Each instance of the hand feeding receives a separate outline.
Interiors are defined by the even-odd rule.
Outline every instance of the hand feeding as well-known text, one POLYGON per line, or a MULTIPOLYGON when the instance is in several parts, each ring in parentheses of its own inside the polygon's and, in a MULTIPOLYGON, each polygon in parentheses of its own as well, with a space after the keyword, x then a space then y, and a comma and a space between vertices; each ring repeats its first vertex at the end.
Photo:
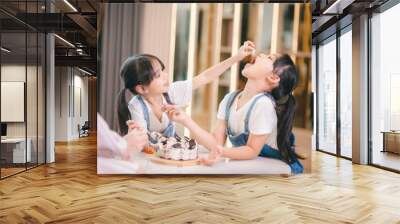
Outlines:
POLYGON ((256 56, 256 51, 254 48, 251 53, 252 54, 250 54, 243 59, 243 62, 248 63, 254 64, 253 63, 255 62, 256 56))

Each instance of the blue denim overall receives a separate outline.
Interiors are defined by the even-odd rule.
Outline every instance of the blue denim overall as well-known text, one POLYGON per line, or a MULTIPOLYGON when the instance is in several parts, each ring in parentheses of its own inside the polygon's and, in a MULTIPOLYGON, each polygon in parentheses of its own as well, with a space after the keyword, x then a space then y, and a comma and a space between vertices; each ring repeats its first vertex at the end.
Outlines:
MULTIPOLYGON (((147 125, 147 129, 150 133, 150 122, 149 111, 146 104, 141 96, 138 96, 138 99, 141 105, 143 111, 145 122, 146 120, 147 125)), ((168 137, 172 137, 176 135, 175 127, 171 120, 170 119, 168 126, 160 133, 164 136, 168 137)), ((168 104, 173 104, 169 97, 170 96, 166 93, 164 94, 163 94, 168 104)))
MULTIPOLYGON (((265 93, 256 97, 251 104, 247 112, 244 123, 244 133, 239 134, 234 136, 229 125, 230 109, 236 97, 239 93, 239 91, 236 92, 231 94, 228 99, 225 112, 225 118, 227 122, 227 134, 233 146, 238 147, 246 145, 250 133, 249 130, 249 120, 253 109, 257 101, 262 97, 269 97, 275 105, 275 101, 273 97, 269 93, 265 93)), ((273 158, 278 159, 284 161, 282 156, 279 150, 273 148, 266 144, 265 144, 260 152, 259 156, 273 158)), ((303 172, 303 166, 294 155, 291 160, 295 162, 288 164, 290 166, 292 173, 298 174, 303 172)), ((292 132, 289 137, 292 147, 294 144, 295 138, 292 132)), ((294 146, 293 149, 294 151, 294 146)))

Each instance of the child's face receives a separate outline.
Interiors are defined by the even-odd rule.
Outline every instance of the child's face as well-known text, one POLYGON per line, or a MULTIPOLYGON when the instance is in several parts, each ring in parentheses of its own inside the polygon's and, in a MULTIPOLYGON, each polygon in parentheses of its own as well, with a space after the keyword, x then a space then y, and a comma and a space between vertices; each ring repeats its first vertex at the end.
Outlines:
POLYGON ((264 79, 269 75, 273 75, 273 64, 277 56, 273 54, 269 55, 261 54, 256 57, 256 58, 253 64, 249 63, 245 65, 244 69, 242 71, 242 75, 248 78, 249 79, 264 79))
POLYGON ((169 87, 169 81, 167 72, 164 70, 162 70, 162 66, 160 64, 157 60, 154 60, 152 64, 153 64, 153 69, 155 73, 154 77, 150 84, 147 87, 148 92, 154 94, 161 94, 167 92, 169 87))

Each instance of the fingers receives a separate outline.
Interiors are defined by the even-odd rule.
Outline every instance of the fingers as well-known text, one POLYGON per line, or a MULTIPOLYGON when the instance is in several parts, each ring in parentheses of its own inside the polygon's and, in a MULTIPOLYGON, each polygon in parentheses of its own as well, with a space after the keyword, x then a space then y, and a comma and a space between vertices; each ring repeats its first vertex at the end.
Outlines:
POLYGON ((207 157, 201 157, 200 159, 200 163, 204 165, 211 166, 215 164, 219 159, 219 156, 213 156, 209 154, 209 156, 207 157))
POLYGON ((126 125, 128 126, 128 130, 133 130, 135 127, 135 122, 131 120, 127 120, 129 121, 126 121, 126 125))
POLYGON ((143 147, 147 145, 148 143, 148 137, 146 133, 142 130, 134 129, 126 135, 124 137, 128 144, 128 151, 133 152, 139 151, 143 149, 143 147))
POLYGON ((249 47, 245 48, 245 51, 248 53, 253 53, 255 50, 255 48, 251 46, 247 46, 249 47))
POLYGON ((210 166, 214 164, 215 163, 211 160, 204 158, 200 158, 200 163, 204 165, 210 166))
POLYGON ((147 134, 143 134, 145 135, 139 135, 137 136, 138 140, 138 145, 140 145, 142 147, 148 144, 148 138, 147 134))
POLYGON ((173 120, 174 121, 178 120, 178 117, 180 117, 182 112, 179 110, 172 110, 168 112, 168 115, 169 119, 173 120))
POLYGON ((255 44, 251 41, 247 40, 248 41, 245 41, 244 45, 247 46, 254 48, 255 48, 255 44))
POLYGON ((178 106, 177 105, 173 105, 167 104, 162 106, 162 110, 167 113, 168 118, 171 120, 175 120, 177 115, 178 117, 180 113, 180 110, 178 106))
POLYGON ((246 41, 244 44, 244 49, 245 53, 251 54, 252 53, 255 51, 255 45, 254 43, 250 41, 246 41))
POLYGON ((167 104, 165 108, 169 108, 164 112, 167 112, 167 115, 170 120, 174 120, 175 121, 179 120, 179 119, 184 117, 184 111, 178 108, 181 108, 175 105, 171 106, 168 105, 167 107, 167 104))
POLYGON ((174 116, 174 113, 177 111, 174 109, 167 111, 167 115, 170 120, 173 120, 174 116))
POLYGON ((224 147, 222 145, 217 145, 217 152, 220 157, 223 153, 224 149, 224 147))
POLYGON ((179 107, 176 105, 168 104, 163 104, 165 105, 162 105, 161 109, 164 113, 165 112, 172 110, 175 110, 179 107))
POLYGON ((246 41, 243 46, 244 46, 244 49, 247 50, 251 50, 255 49, 255 47, 254 43, 253 43, 250 41, 246 41))
POLYGON ((128 131, 132 131, 134 129, 142 129, 142 128, 139 124, 132 120, 128 120, 126 123, 128 127, 128 131))
POLYGON ((136 128, 137 129, 133 129, 127 134, 130 136, 135 136, 139 138, 143 138, 148 139, 148 136, 146 131, 145 130, 136 128))
POLYGON ((187 108, 189 106, 187 105, 175 105, 169 104, 166 104, 162 105, 161 109, 163 112, 167 112, 171 110, 183 110, 187 108))

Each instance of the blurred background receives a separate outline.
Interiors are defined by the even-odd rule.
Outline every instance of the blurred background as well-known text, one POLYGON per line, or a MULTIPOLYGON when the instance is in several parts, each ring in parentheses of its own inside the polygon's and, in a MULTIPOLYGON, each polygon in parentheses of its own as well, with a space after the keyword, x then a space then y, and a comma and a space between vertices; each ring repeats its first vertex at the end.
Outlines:
MULTIPOLYGON (((104 3, 99 5, 98 24, 98 54, 99 84, 98 98, 99 112, 114 130, 118 130, 117 124, 116 101, 118 93, 121 89, 122 85, 119 74, 121 64, 126 58, 134 54, 145 53, 156 55, 164 62, 171 81, 191 79, 196 75, 213 65, 235 54, 242 43, 247 40, 253 41, 256 45, 258 52, 271 53, 289 53, 296 64, 299 74, 299 84, 294 94, 298 104, 295 121, 295 133, 298 138, 297 145, 302 145, 307 156, 311 147, 312 120, 313 114, 311 86, 311 5, 298 3, 216 3, 152 4, 104 3)), ((224 95, 243 86, 246 80, 240 74, 244 63, 239 63, 228 70, 217 80, 203 88, 195 91, 192 102, 187 111, 198 124, 207 130, 212 130, 215 123, 218 106, 224 95)), ((178 126, 178 134, 190 135, 189 131, 178 126)))

